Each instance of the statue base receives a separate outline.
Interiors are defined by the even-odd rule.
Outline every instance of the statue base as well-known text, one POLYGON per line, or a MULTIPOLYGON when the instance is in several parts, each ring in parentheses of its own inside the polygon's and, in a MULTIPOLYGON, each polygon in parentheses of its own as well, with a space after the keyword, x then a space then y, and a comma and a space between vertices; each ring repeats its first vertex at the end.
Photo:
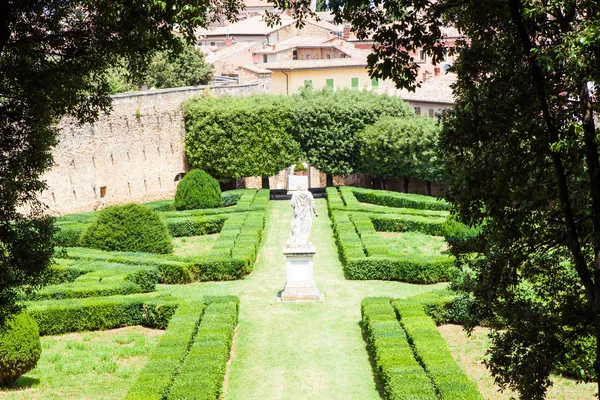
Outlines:
POLYGON ((316 252, 316 248, 310 244, 305 247, 284 248, 283 252, 286 257, 286 265, 287 279, 285 287, 280 296, 280 301, 315 301, 324 300, 324 296, 319 291, 314 282, 313 275, 313 257, 316 252))

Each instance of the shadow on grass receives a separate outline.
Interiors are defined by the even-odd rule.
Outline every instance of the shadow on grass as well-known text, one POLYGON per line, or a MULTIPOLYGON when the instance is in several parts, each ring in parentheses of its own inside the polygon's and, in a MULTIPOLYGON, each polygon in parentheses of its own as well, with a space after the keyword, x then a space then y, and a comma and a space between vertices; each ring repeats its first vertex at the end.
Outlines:
POLYGON ((378 393, 382 400, 385 399, 385 394, 383 385, 381 380, 379 374, 377 374, 377 368, 373 356, 364 327, 363 321, 359 321, 358 324, 361 330, 362 334, 363 341, 368 354, 369 361, 373 374, 373 378, 375 382, 378 393))
POLYGON ((36 386, 40 383, 40 379, 24 376, 22 376, 15 381, 12 385, 13 386, 5 387, 0 386, 0 391, 17 391, 27 389, 36 386))

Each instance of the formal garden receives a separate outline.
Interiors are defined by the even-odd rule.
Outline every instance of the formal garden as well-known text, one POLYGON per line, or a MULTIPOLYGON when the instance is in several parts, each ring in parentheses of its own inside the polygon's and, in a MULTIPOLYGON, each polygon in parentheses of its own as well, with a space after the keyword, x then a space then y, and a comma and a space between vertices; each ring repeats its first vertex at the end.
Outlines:
MULTIPOLYGON (((315 280, 325 296, 325 301, 286 304, 276 299, 286 281, 283 254, 291 213, 288 201, 269 201, 269 191, 249 189, 220 192, 217 184, 203 172, 195 169, 181 181, 176 199, 145 204, 109 207, 101 211, 58 217, 56 263, 49 269, 49 285, 27 297, 27 314, 37 324, 41 337, 41 358, 26 368, 10 388, 1 389, 0 398, 229 399, 459 399, 510 398, 511 393, 498 394, 489 373, 481 373, 485 336, 466 339, 448 324, 461 316, 445 283, 458 273, 443 239, 470 236, 473 231, 450 218, 448 203, 426 196, 350 187, 327 187, 326 198, 315 200, 321 217, 315 218, 311 238, 318 251, 315 258, 315 280), (458 346, 452 341, 457 337, 464 342, 458 346), (468 345, 470 354, 460 353, 468 345)), ((550 398, 592 398, 593 385, 579 385, 558 376, 550 398)), ((22 355, 40 352, 36 337, 27 342, 24 333, 35 328, 24 325, 16 333, 22 355)))
MULTIPOLYGON (((186 103, 187 154, 193 169, 179 182, 174 199, 109 207, 93 212, 61 216, 55 219, 53 264, 43 273, 43 288, 18 292, 25 310, 0 333, 0 398, 15 399, 97 398, 126 399, 509 399, 517 394, 508 390, 501 393, 483 363, 490 343, 485 322, 467 336, 458 324, 469 325, 470 301, 453 290, 469 281, 468 269, 452 255, 451 248, 463 246, 481 235, 482 225, 465 226, 447 201, 430 196, 345 186, 326 186, 325 197, 316 200, 317 211, 310 237, 317 250, 314 260, 314 279, 325 300, 284 303, 278 296, 286 284, 286 262, 282 252, 290 230, 290 202, 271 200, 269 188, 221 191, 219 181, 251 175, 267 177, 293 163, 310 162, 330 176, 360 171, 382 179, 413 178, 442 183, 444 167, 434 149, 440 126, 430 119, 415 117, 401 99, 351 91, 306 91, 294 96, 254 96, 246 98, 198 98, 186 103)), ((581 399, 594 397, 594 385, 579 383, 587 367, 574 359, 554 366, 549 398, 581 399)))

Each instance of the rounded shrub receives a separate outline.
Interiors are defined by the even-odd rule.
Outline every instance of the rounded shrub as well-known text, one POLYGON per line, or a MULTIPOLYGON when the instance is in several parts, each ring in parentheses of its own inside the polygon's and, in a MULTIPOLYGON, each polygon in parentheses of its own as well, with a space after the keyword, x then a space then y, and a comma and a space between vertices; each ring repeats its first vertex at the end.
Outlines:
POLYGON ((149 252, 159 254, 168 254, 173 252, 173 248, 167 227, 154 210, 138 204, 127 204, 129 205, 111 206, 101 211, 95 221, 91 223, 81 238, 81 246, 111 251, 149 252))
POLYGON ((41 345, 38 327, 35 321, 28 314, 21 313, 8 319, 4 325, 0 327, 0 386, 10 386, 22 375, 35 367, 41 355, 41 345))
POLYGON ((208 208, 215 208, 221 206, 221 192, 219 184, 217 180, 204 171, 199 169, 193 169, 182 178, 177 187, 174 204, 177 210, 184 210, 208 208))

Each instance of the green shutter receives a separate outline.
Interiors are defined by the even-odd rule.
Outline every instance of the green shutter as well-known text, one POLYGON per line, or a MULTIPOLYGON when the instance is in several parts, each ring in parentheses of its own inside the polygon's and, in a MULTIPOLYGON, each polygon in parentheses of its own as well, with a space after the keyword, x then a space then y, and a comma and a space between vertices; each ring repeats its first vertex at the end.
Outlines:
POLYGON ((329 88, 334 89, 334 79, 326 79, 326 87, 329 88))
POLYGON ((351 87, 354 88, 358 88, 359 86, 359 81, 358 77, 355 77, 351 78, 351 87))
POLYGON ((373 88, 378 88, 379 84, 378 86, 378 79, 374 77, 374 78, 371 79, 371 84, 373 88))

